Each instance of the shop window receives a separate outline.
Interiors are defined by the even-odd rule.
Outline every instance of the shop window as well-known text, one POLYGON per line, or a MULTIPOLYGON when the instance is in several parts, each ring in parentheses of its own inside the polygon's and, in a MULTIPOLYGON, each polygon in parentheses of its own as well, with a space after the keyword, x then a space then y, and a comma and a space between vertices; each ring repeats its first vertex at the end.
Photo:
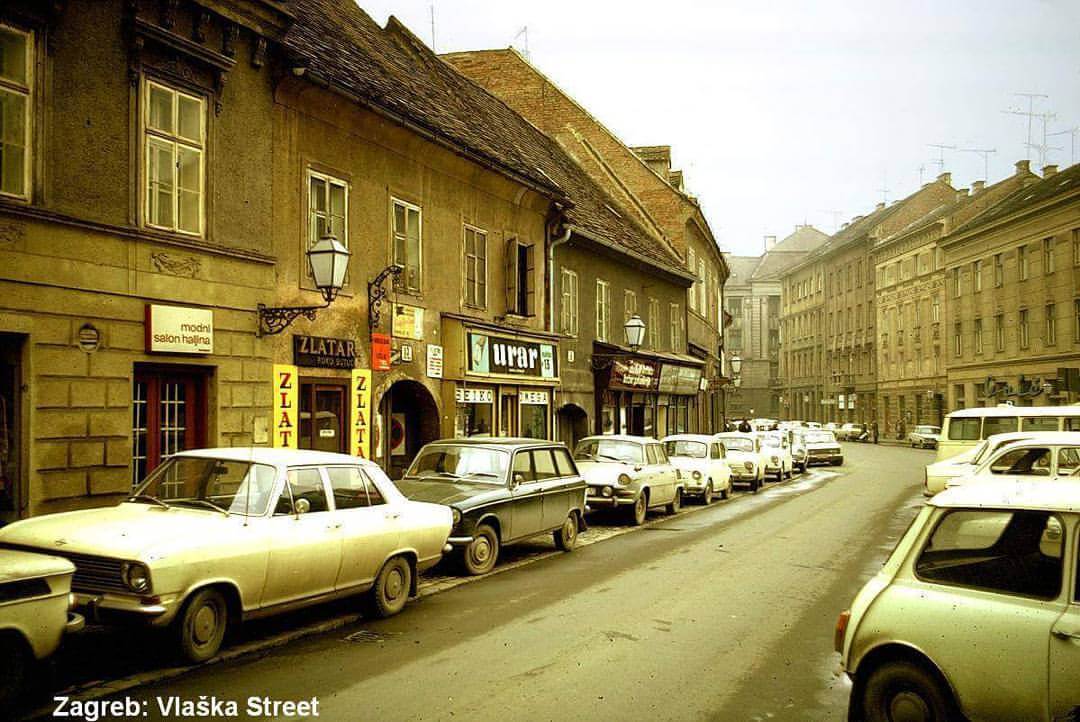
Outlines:
POLYGON ((547 403, 548 396, 547 392, 528 392, 532 398, 522 398, 519 412, 521 437, 543 439, 548 439, 548 427, 549 407, 547 403))
POLYGON ((466 305, 477 308, 486 308, 487 304, 487 234, 482 230, 466 225, 464 229, 464 244, 465 280, 464 301, 466 305))
POLYGON ((393 261, 405 270, 395 279, 395 287, 400 290, 412 293, 420 293, 422 280, 421 272, 422 254, 422 220, 420 207, 398 199, 392 199, 393 221, 393 261))
POLYGON ((298 448, 341 453, 348 453, 347 415, 348 411, 347 397, 348 385, 311 383, 301 383, 300 392, 300 421, 298 441, 298 448))
POLYGON ((32 89, 32 66, 33 34, 0 24, 0 194, 28 200, 30 196, 31 158, 31 110, 33 106, 32 89))
POLYGON ((456 431, 459 436, 472 437, 472 436, 491 437, 494 426, 494 412, 493 393, 490 389, 459 388, 457 392, 457 427, 456 431))
POLYGON ((535 247, 531 244, 526 244, 513 237, 507 243, 505 260, 506 268, 506 303, 507 313, 523 316, 536 316, 536 288, 535 247))
POLYGON ((132 486, 136 485, 166 457, 184 450, 205 446, 206 406, 206 375, 198 371, 174 369, 152 369, 136 370, 133 387, 132 410, 132 486))
POLYGON ((204 227, 205 128, 206 102, 204 98, 186 93, 148 79, 143 86, 144 169, 145 187, 144 221, 149 226, 190 235, 202 236, 204 227))

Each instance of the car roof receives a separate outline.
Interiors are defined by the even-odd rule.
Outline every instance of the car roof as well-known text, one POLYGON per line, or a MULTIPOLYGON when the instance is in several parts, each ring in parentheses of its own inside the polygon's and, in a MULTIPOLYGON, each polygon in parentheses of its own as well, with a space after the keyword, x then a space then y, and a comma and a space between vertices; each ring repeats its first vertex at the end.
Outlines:
POLYGON ((266 464, 278 466, 317 464, 361 464, 370 465, 374 463, 359 457, 344 454, 312 450, 304 450, 258 447, 221 447, 181 451, 172 456, 187 457, 208 458, 266 464))
POLYGON ((641 443, 660 443, 657 439, 650 437, 630 435, 621 434, 617 435, 612 435, 596 435, 585 437, 579 441, 598 440, 612 440, 629 441, 641 443))
POLYGON ((479 446, 502 449, 514 449, 526 447, 543 447, 562 446, 562 442, 551 441, 525 437, 464 437, 460 438, 441 439, 429 443, 429 445, 444 444, 479 446))
POLYGON ((1001 405, 993 407, 977 407, 957 410, 948 414, 948 418, 1018 416, 1080 416, 1080 403, 1060 406, 1019 406, 1001 405))
POLYGON ((1016 438, 1002 445, 1001 449, 1027 445, 1036 446, 1045 444, 1054 445, 1070 445, 1075 444, 1080 445, 1080 431, 1044 431, 1042 432, 1017 432, 1016 438))
POLYGON ((758 438, 758 432, 720 432, 713 435, 714 438, 718 437, 723 438, 740 438, 753 439, 758 438))
POLYGON ((674 434, 663 437, 660 441, 672 441, 677 440, 698 441, 704 443, 711 443, 714 439, 713 435, 706 434, 684 433, 679 434, 674 434))
POLYGON ((949 508, 990 508, 1044 510, 1067 512, 1080 512, 1080 481, 1069 479, 1047 480, 1024 480, 1003 479, 979 481, 947 488, 926 502, 934 506, 949 508))

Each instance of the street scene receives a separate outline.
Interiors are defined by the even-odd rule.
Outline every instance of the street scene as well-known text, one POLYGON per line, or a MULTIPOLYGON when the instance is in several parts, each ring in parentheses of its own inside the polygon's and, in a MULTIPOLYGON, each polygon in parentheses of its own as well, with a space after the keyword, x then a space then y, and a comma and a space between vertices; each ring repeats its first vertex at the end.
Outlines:
POLYGON ((1059 721, 1080 719, 1080 54, 1080 5, 1064 1, 963 4, 673 2, 634 9, 614 2, 528 4, 465 0, 8 0, 0 4, 0 719, 671 720, 1059 721))

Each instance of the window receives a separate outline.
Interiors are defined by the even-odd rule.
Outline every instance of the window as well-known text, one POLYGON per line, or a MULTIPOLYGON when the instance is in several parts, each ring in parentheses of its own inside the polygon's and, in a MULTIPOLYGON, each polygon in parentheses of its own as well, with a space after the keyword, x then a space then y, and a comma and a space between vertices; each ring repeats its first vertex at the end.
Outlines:
POLYGON ((1045 332, 1045 345, 1056 345, 1056 304, 1047 304, 1045 307, 1045 319, 1046 323, 1045 332))
POLYGON ((994 254, 994 284, 995 288, 1003 286, 1004 274, 1003 259, 1002 254, 994 254))
POLYGON ((707 307, 706 298, 707 293, 706 284, 707 273, 705 259, 698 258, 697 274, 699 279, 695 284, 695 288, 697 292, 697 311, 700 315, 705 316, 707 307))
POLYGON ((1018 276, 1021 281, 1028 279, 1030 275, 1030 263, 1026 246, 1020 246, 1017 251, 1018 269, 1018 276))
POLYGON ((596 282, 596 339, 600 341, 607 341, 610 317, 610 283, 599 279, 596 282))
POLYGON ((977 355, 983 353, 983 325, 981 317, 974 320, 974 350, 977 355))
POLYGON ((576 272, 566 268, 561 268, 561 301, 560 312, 562 333, 573 336, 577 336, 579 328, 579 297, 578 276, 576 272))
POLYGON ((1049 476, 1051 468, 1051 451, 1048 447, 1017 448, 1001 455, 990 464, 990 473, 997 475, 1049 476))
POLYGON ((193 235, 202 235, 204 224, 204 199, 205 99, 147 80, 144 84, 145 178, 145 223, 152 227, 193 235))
POLYGON ((1018 418, 1011 416, 1001 416, 1003 417, 987 416, 983 425, 983 439, 996 434, 1015 432, 1018 430, 1018 418))
POLYGON ((932 303, 931 310, 931 318, 934 323, 938 323, 940 320, 940 304, 939 299, 935 298, 932 303))
POLYGON ((637 299, 636 294, 633 290, 626 289, 624 292, 624 322, 628 320, 637 313, 637 299))
POLYGON ((1073 229, 1071 233, 1072 237, 1072 258, 1074 267, 1080 267, 1080 229, 1073 229))
MULTIPOLYGON (((658 299, 654 298, 649 298, 649 304, 647 325, 648 341, 648 347, 653 350, 658 350, 660 346, 660 303, 658 299)), ((738 337, 738 333, 732 330, 733 339, 738 337)))
POLYGON ((307 174, 308 180, 308 247, 315 245, 323 236, 332 235, 348 248, 348 240, 347 217, 348 187, 345 181, 309 169, 307 174))
POLYGON ((953 297, 958 299, 961 295, 961 276, 959 267, 954 267, 951 271, 952 281, 953 297))
POLYGON ((132 485, 136 485, 165 458, 180 451, 205 446, 206 404, 206 376, 182 370, 137 369, 132 392, 132 485))
POLYGON ((1018 324, 1019 348, 1024 349, 1029 347, 1030 338, 1029 333, 1029 313, 1027 309, 1022 309, 1019 311, 1018 324))
POLYGON ((960 322, 954 323, 954 356, 958 358, 962 356, 963 349, 962 336, 962 326, 960 322))
POLYGON ((516 238, 510 238, 507 243, 505 253, 506 305, 507 313, 530 317, 536 315, 536 283, 535 250, 533 245, 525 243, 516 238))
POLYGON ((1005 335, 1004 314, 998 314, 995 318, 995 350, 1002 353, 1005 349, 1005 335))
POLYGON ((1074 343, 1080 343, 1080 299, 1076 299, 1074 302, 1074 343))
POLYGON ((1050 237, 1042 240, 1043 260, 1043 268, 1044 274, 1052 274, 1055 270, 1055 262, 1054 253, 1055 249, 1054 242, 1054 238, 1050 237))
POLYGON ((335 503, 335 508, 339 510, 365 507, 385 503, 378 491, 360 467, 330 467, 326 469, 335 503))
MULTIPOLYGON (((975 440, 982 438, 980 434, 981 420, 979 417, 956 417, 949 419, 948 425, 948 438, 951 440, 964 440, 968 441, 975 440)), ((958 384, 956 396, 958 401, 963 398, 962 387, 958 384)))
POLYGON ((976 260, 973 264, 973 286, 975 292, 980 292, 982 289, 982 268, 983 264, 982 260, 976 260))
POLYGON ((684 321, 684 317, 681 311, 680 304, 670 304, 670 329, 671 351, 678 352, 682 350, 682 329, 684 321))
MULTIPOLYGON (((286 474, 288 494, 291 494, 293 508, 286 513, 309 513, 330 511, 325 488, 321 474, 318 468, 302 468, 300 469, 289 469, 286 474)), ((286 493, 282 494, 282 500, 286 499, 286 493)), ((281 506, 279 501, 279 512, 281 506)))
POLYGON ((1057 473, 1060 475, 1067 475, 1073 473, 1080 464, 1080 448, 1072 447, 1060 448, 1058 452, 1057 473))
POLYGON ((403 267, 404 271, 396 277, 395 287, 406 292, 419 293, 421 289, 422 224, 421 209, 417 206, 398 199, 392 199, 393 221, 393 261, 403 267))
POLYGON ((465 224, 464 229, 464 241, 465 281, 464 304, 476 308, 487 308, 487 236, 486 232, 465 224))
POLYGON ((1047 599, 1057 598, 1061 588, 1064 528, 1060 519, 1048 511, 1031 511, 957 510, 943 515, 915 564, 916 574, 921 580, 1009 594, 1047 599))
MULTIPOLYGON (((688 302, 691 310, 697 311, 697 288, 700 281, 695 280, 688 292, 688 302)), ((694 248, 688 249, 688 268, 691 274, 696 274, 697 270, 697 257, 694 248)))
POLYGON ((30 153, 32 93, 32 60, 33 35, 4 25, 0 25, 0 194, 29 200, 30 194, 30 176, 31 162, 30 153))
POLYGON ((1025 417, 1021 419, 1023 431, 1057 431, 1059 426, 1059 417, 1049 416, 1043 416, 1039 417, 1025 417))

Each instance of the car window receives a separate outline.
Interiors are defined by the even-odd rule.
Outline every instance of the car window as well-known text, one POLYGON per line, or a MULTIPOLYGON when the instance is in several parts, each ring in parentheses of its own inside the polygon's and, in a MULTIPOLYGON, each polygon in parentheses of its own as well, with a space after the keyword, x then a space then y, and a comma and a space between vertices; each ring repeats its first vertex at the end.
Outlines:
POLYGON ((670 440, 664 442, 664 450, 668 456, 675 456, 704 459, 708 457, 708 446, 703 442, 691 440, 670 440))
POLYGON ((1034 476, 1050 476, 1051 449, 1044 447, 1032 447, 1028 448, 1013 449, 1002 454, 990 463, 990 473, 995 474, 1000 474, 1034 476))
POLYGON ((1022 431, 1058 431, 1059 417, 1042 416, 1044 417, 1026 417, 1022 418, 1022 431))
POLYGON ((1063 430, 1068 431, 1080 431, 1080 417, 1071 416, 1063 417, 1063 430))
POLYGON ((552 453, 550 449, 541 449, 530 452, 533 458, 533 463, 536 480, 544 480, 558 477, 559 476, 552 453))
POLYGON ((559 476, 564 477, 576 476, 577 472, 568 450, 563 448, 556 448, 552 450, 558 468, 559 476))
POLYGON ((650 444, 645 446, 647 464, 654 465, 659 463, 657 455, 655 446, 650 444))
POLYGON ((948 426, 948 438, 952 440, 977 440, 981 438, 980 431, 981 418, 975 417, 961 418, 950 418, 948 426))
POLYGON ((292 513, 301 510, 301 500, 307 500, 307 513, 328 511, 329 507, 322 478, 318 468, 304 468, 300 469, 289 469, 286 474, 287 483, 291 494, 293 508, 286 513, 292 513))
POLYGON ((368 491, 364 473, 357 467, 327 467, 327 473, 336 509, 341 510, 369 506, 368 491))
POLYGON ((575 450, 574 457, 580 460, 621 461, 637 464, 643 463, 645 459, 643 445, 637 442, 618 439, 591 439, 579 443, 575 450))
POLYGON ((711 458, 716 459, 722 459, 726 458, 724 446, 719 443, 713 443, 711 446, 711 458))
POLYGON ((983 435, 985 437, 1000 433, 1015 432, 1018 430, 1018 417, 1009 416, 1007 417, 989 417, 985 418, 983 426, 983 435))
POLYGON ((532 466, 532 457, 530 453, 525 451, 520 451, 514 455, 512 467, 512 476, 520 483, 534 482, 536 478, 532 466))
POLYGON ((1062 576, 1063 525, 1058 517, 1047 511, 958 510, 949 512, 941 518, 916 562, 916 576, 925 581, 1044 599, 1055 599, 1060 591, 1062 576))
POLYGON ((669 464, 669 459, 662 445, 658 444, 653 444, 649 445, 655 450, 656 459, 656 463, 661 464, 669 464))

